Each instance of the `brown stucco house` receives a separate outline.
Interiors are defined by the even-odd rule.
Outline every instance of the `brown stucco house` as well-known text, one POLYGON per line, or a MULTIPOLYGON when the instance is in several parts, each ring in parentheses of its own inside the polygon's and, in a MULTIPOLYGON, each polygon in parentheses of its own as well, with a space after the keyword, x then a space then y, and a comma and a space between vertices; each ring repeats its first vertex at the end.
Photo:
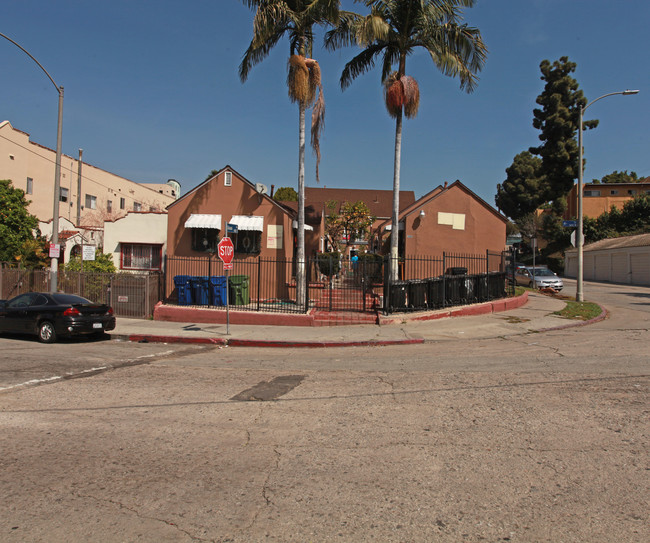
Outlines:
MULTIPOLYGON (((226 233, 226 223, 237 225, 237 233, 231 235, 235 249, 235 261, 242 261, 260 256, 271 258, 292 258, 294 254, 294 245, 295 214, 293 210, 273 200, 268 193, 267 187, 250 181, 227 165, 217 173, 168 206, 167 255, 179 257, 201 257, 215 252, 216 244, 226 233)), ((313 243, 313 227, 307 226, 305 239, 313 243)))
MULTIPOLYGON (((487 251, 500 252, 504 250, 506 245, 506 227, 507 219, 459 181, 437 187, 410 205, 400 211, 398 218, 400 231, 399 256, 404 257, 437 257, 446 252, 461 254, 483 254, 487 251)), ((387 242, 392 225, 389 218, 376 227, 373 234, 380 245, 387 242)))

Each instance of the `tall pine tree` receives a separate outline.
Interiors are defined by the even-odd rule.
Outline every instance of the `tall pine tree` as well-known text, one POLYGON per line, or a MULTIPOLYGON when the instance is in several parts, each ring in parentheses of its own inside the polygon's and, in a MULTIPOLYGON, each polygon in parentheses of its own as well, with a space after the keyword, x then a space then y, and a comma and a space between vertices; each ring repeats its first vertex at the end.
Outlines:
MULTIPOLYGON (((560 215, 566 206, 565 198, 578 176, 579 152, 576 137, 579 124, 579 108, 586 105, 587 101, 577 82, 571 75, 576 70, 576 64, 569 61, 568 57, 562 57, 553 63, 546 59, 540 63, 541 78, 545 83, 544 90, 537 98, 536 102, 540 107, 533 110, 533 126, 540 131, 539 137, 541 144, 517 155, 512 164, 507 170, 507 179, 497 186, 496 205, 509 217, 516 220, 544 204, 552 202, 552 209, 560 215)), ((591 129, 597 126, 598 120, 583 121, 583 127, 591 129)))
MULTIPOLYGON (((565 56, 552 63, 547 60, 542 61, 540 68, 542 75, 541 79, 546 82, 543 92, 538 96, 536 103, 542 107, 534 109, 533 127, 541 131, 539 138, 543 144, 529 149, 531 153, 540 157, 542 161, 540 172, 544 179, 545 190, 543 194, 544 201, 552 201, 565 196, 571 189, 579 173, 579 151, 576 137, 579 126, 579 110, 588 103, 577 82, 571 75, 576 69, 576 65, 565 56)), ((583 128, 595 128, 598 124, 598 120, 583 121, 583 128)))

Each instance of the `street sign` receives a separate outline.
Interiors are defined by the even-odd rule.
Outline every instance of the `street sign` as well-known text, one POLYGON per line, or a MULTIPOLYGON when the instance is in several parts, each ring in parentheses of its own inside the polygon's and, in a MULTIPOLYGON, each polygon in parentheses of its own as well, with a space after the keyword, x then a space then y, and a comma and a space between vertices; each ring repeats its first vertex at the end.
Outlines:
POLYGON ((56 259, 60 258, 60 249, 61 245, 59 244, 50 243, 49 252, 49 257, 52 258, 56 258, 56 259))
POLYGON ((234 255, 234 247, 232 242, 229 237, 224 237, 218 244, 218 255, 224 264, 224 269, 232 269, 232 262, 234 255), (225 268, 225 265, 229 265, 229 268, 225 268))
POLYGON ((577 226, 577 221, 575 220, 564 220, 562 223, 563 227, 574 228, 578 227, 577 226))
POLYGON ((95 245, 83 245, 83 250, 82 257, 84 261, 91 260, 89 261, 94 261, 95 259, 96 248, 95 245))
POLYGON ((233 234, 238 233, 238 225, 236 224, 230 223, 226 223, 226 230, 228 234, 233 234))

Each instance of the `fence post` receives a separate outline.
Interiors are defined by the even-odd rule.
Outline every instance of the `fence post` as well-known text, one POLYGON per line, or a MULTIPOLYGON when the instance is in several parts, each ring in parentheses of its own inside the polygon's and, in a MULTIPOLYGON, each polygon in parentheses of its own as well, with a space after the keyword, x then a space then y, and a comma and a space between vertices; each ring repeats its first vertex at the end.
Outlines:
POLYGON ((261 273, 262 268, 261 265, 261 256, 258 256, 258 266, 257 287, 257 310, 259 313, 260 309, 261 287, 262 276, 261 273))
POLYGON ((147 273, 145 281, 145 311, 144 318, 149 318, 150 314, 150 275, 151 274, 147 273))

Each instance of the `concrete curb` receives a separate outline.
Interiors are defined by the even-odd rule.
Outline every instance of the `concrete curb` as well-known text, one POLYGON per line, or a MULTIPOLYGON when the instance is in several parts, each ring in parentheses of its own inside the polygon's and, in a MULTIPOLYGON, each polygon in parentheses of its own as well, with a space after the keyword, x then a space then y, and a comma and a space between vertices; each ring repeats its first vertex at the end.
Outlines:
POLYGON ((423 314, 419 312, 415 315, 406 313, 400 314, 399 317, 391 316, 379 316, 379 324, 384 325, 401 324, 411 322, 420 322, 453 317, 476 316, 507 311, 521 307, 528 302, 528 291, 525 291, 522 295, 510 298, 505 298, 493 301, 476 304, 443 310, 439 310, 429 313, 423 314))
POLYGON ((421 344, 426 341, 420 338, 414 339, 392 340, 357 340, 330 342, 324 341, 297 341, 265 340, 233 339, 202 337, 197 338, 178 336, 169 336, 141 334, 111 334, 112 339, 124 341, 148 343, 202 344, 233 347, 304 348, 340 347, 363 346, 382 346, 405 345, 421 344))
POLYGON ((600 315, 591 319, 584 321, 572 321, 566 324, 555 327, 546 328, 540 329, 536 332, 544 332, 561 330, 585 326, 599 322, 606 319, 610 313, 606 308, 599 304, 595 304, 600 307, 601 311, 600 315))

